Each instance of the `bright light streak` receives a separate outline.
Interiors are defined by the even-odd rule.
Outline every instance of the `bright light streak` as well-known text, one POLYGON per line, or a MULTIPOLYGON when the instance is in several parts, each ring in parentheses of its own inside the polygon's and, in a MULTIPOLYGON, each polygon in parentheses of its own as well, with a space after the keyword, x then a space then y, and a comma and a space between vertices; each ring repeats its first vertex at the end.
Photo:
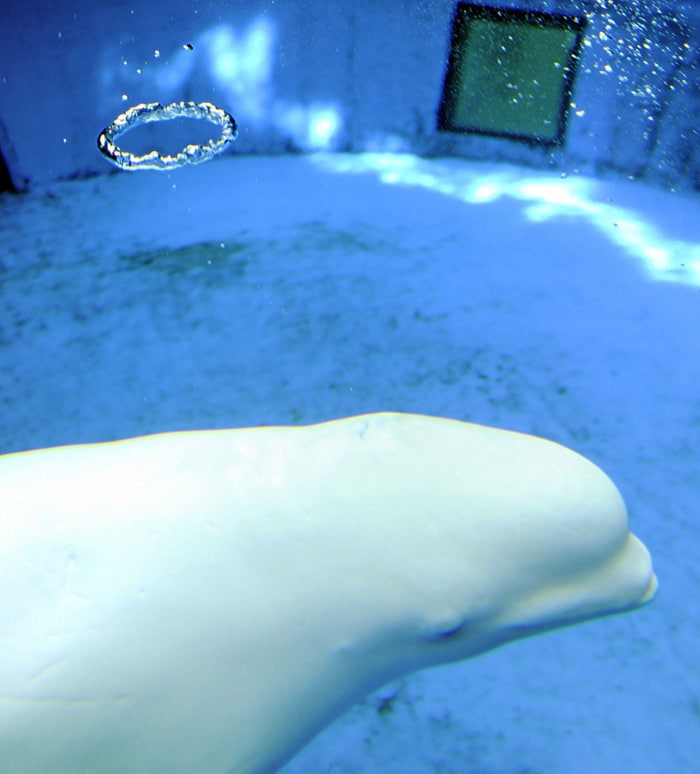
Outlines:
POLYGON ((328 151, 337 148, 338 140, 343 124, 342 117, 339 107, 332 105, 312 104, 308 106, 296 103, 290 104, 278 103, 274 119, 277 127, 289 135, 297 147, 305 151, 328 151))
MULTIPOLYGON (((580 177, 552 178, 534 173, 529 177, 520 169, 513 167, 483 166, 460 160, 439 161, 423 159, 407 154, 365 153, 352 156, 321 156, 315 161, 334 171, 349 173, 375 173, 382 182, 392 185, 417 186, 459 199, 469 204, 486 204, 504 196, 520 200, 525 204, 524 213, 530 220, 540 222, 559 216, 578 217, 586 220, 612 242, 642 261, 653 277, 661 280, 682 282, 700 286, 700 242, 669 238, 643 214, 598 198, 596 180, 580 177)), ((700 201, 698 201, 698 212, 695 222, 700 222, 700 201)), ((672 195, 659 192, 663 197, 672 195)))

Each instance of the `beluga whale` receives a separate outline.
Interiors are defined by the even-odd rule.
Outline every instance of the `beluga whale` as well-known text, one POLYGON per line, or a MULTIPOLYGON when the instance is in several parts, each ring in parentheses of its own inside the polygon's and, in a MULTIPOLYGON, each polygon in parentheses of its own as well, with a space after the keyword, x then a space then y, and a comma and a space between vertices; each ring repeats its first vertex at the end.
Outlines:
POLYGON ((179 432, 0 456, 0 752, 3 771, 26 774, 275 772, 324 727, 369 692, 412 671, 475 656, 519 638, 604 615, 633 609, 652 598, 657 583, 646 548, 629 530, 625 507, 616 487, 600 469, 573 451, 539 438, 448 419, 383 412, 306 426, 179 432))

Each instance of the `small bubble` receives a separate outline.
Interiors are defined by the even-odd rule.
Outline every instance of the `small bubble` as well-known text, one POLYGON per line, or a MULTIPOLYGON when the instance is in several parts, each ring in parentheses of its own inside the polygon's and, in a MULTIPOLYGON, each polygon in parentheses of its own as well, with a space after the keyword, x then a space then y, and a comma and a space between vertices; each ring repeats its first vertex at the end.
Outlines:
POLYGON ((122 101, 127 101, 128 99, 128 95, 126 94, 122 94, 121 97, 122 101))
POLYGON ((159 58, 160 56, 160 51, 156 49, 154 52, 154 56, 155 58, 159 58))

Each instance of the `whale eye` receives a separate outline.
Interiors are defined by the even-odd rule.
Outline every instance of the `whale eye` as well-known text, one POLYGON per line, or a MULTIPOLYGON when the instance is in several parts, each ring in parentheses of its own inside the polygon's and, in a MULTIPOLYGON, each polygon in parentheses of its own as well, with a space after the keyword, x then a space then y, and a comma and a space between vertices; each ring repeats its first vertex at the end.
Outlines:
POLYGON ((434 626, 425 629, 422 634, 423 638, 430 642, 443 642, 457 637, 466 629, 466 624, 463 620, 450 625, 434 626))

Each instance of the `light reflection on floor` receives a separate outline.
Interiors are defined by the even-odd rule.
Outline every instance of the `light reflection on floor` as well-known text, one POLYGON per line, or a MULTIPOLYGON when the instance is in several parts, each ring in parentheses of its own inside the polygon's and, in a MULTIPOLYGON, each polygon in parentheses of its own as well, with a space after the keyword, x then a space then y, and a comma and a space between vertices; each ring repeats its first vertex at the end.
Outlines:
POLYGON ((648 215, 603 199, 596 181, 585 177, 554 177, 549 174, 505 166, 486 165, 455 168, 453 161, 437 162, 408 154, 367 153, 349 156, 319 155, 314 158, 323 168, 346 173, 376 173, 385 184, 421 187, 474 204, 491 202, 505 195, 525 202, 525 214, 531 221, 542 221, 559 216, 584 218, 615 244, 623 248, 632 256, 643 261, 645 267, 655 279, 685 283, 700 286, 700 242, 667 237, 662 229, 648 220, 648 215))

